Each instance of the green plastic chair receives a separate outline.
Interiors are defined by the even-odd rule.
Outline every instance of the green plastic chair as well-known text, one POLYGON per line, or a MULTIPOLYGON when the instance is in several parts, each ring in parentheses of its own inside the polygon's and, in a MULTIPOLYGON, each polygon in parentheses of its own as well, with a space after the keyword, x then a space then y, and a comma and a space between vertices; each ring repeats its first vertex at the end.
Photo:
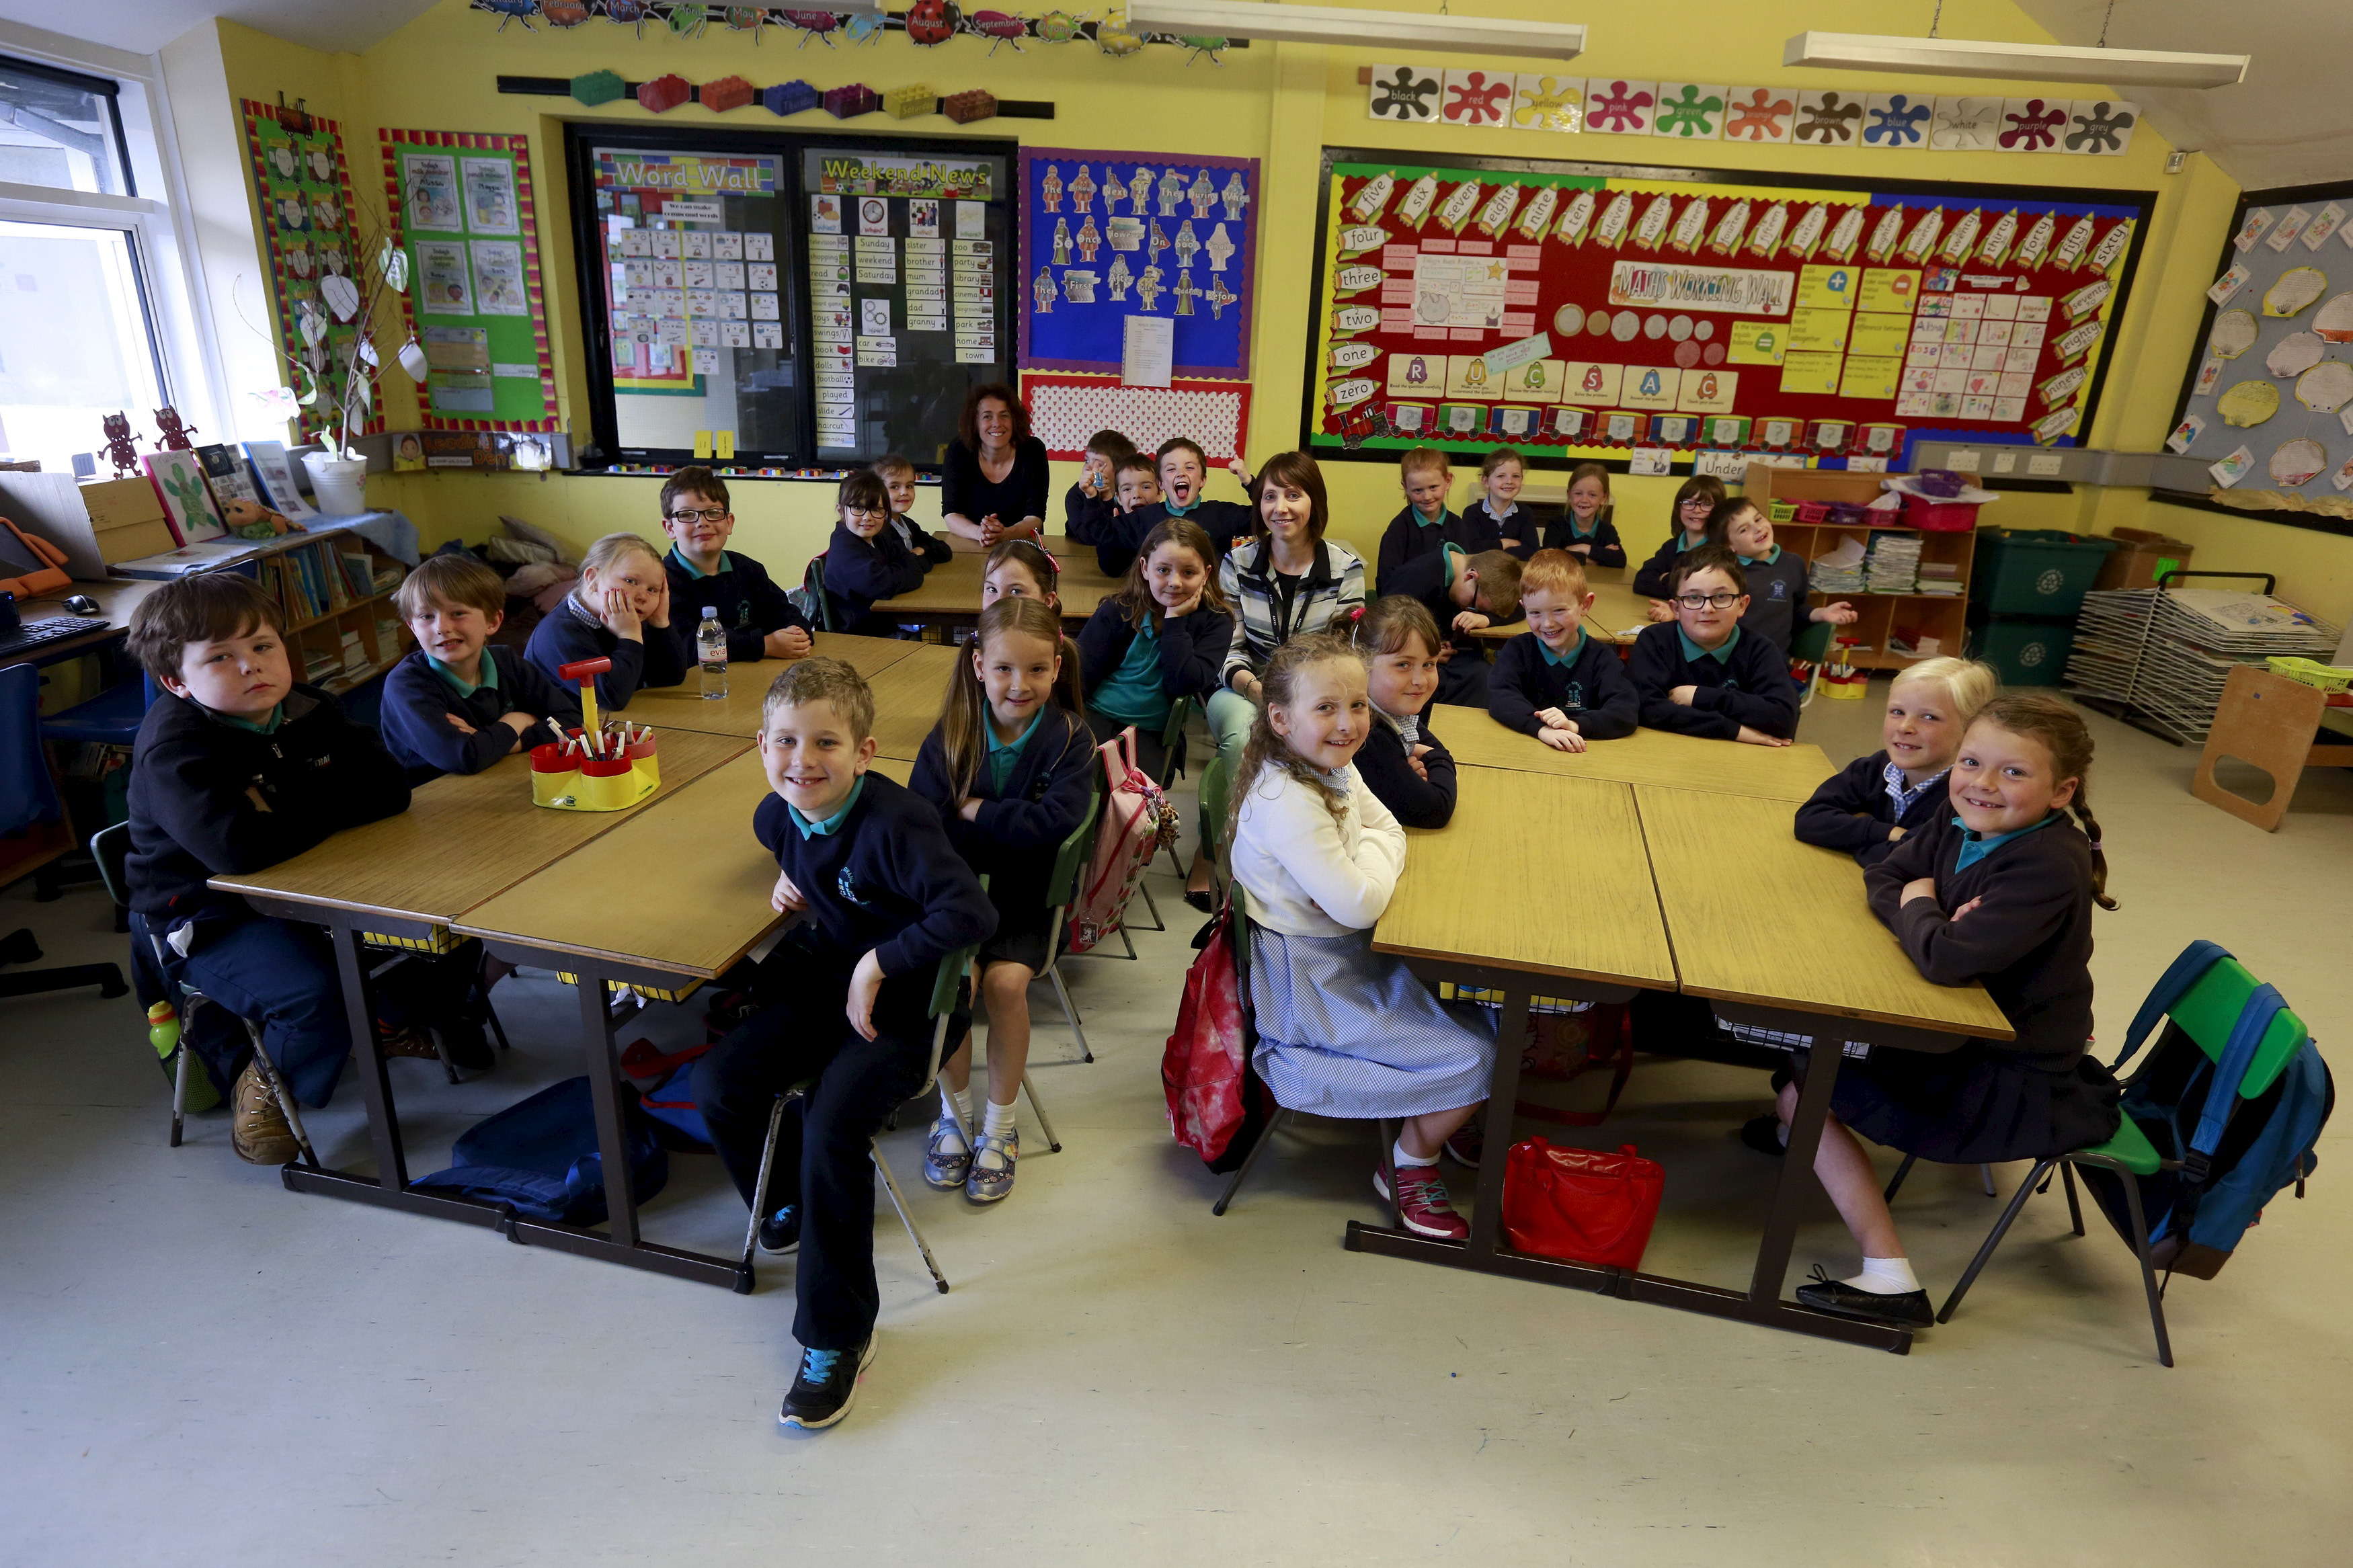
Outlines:
MULTIPOLYGON (((1082 1020, 1060 968, 1070 907, 1075 902, 1081 879, 1092 858, 1094 833, 1103 803, 1099 780, 1083 819, 1058 849, 1047 889, 1053 907, 1048 959, 1039 976, 1050 981, 1082 1053, 1081 1061, 1092 1063, 1094 1059, 1083 1034, 1082 1020)), ((1038 1104, 1032 1093, 1033 1110, 1038 1104)))
MULTIPOLYGON (((1180 752, 1185 742, 1185 730, 1195 705, 1193 698, 1176 699, 1161 733, 1165 762, 1155 782, 1166 793, 1180 769, 1180 752)), ((1167 930, 1145 883, 1139 881, 1138 887, 1153 922, 1140 929, 1160 931, 1167 930)), ((1177 858, 1176 847, 1173 843, 1165 847, 1165 852, 1180 880, 1187 870, 1177 858)), ((1126 956, 1134 956, 1130 943, 1126 956)))
POLYGON ((1797 633, 1788 650, 1790 658, 1807 662, 1811 669, 1805 690, 1801 694, 1800 710, 1810 704, 1819 688, 1820 669, 1830 652, 1837 628, 1830 622, 1807 622, 1797 633))
MULTIPOLYGON (((1948 1321, 2031 1194, 2045 1186, 2054 1165, 2063 1176, 2074 1235, 2085 1235, 2073 1170, 2076 1164, 2113 1171, 2121 1177, 2137 1259, 2139 1263, 2160 1363, 2169 1368, 2174 1364, 2162 1309, 2163 1289, 2157 1277, 2136 1178, 2181 1167, 2181 1162, 2166 1160, 2128 1116, 2114 1135, 2102 1143, 2040 1160, 2019 1188, 1937 1315, 1940 1322, 1948 1321)), ((2215 961, 2168 1012, 2168 1026, 2158 1046, 2178 1028, 2212 1061, 2220 1063, 2236 1022, 2260 982, 2234 959, 2225 956, 2215 961)), ((2268 1090, 2310 1036, 2306 1024, 2291 1010, 2283 1008, 2271 1023, 2241 1084, 2240 1100, 2253 1100, 2268 1090)))
MULTIPOLYGON (((928 1013, 934 1024, 924 1084, 908 1098, 918 1099, 930 1095, 936 1086, 951 1015, 955 1011, 960 980, 974 960, 978 943, 944 954, 937 969, 928 1013)), ((951 1289, 917 1226, 877 1140, 870 1140, 870 1153, 899 1218, 923 1258, 939 1294, 951 1289)), ((763 1149, 755 1191, 765 1200, 785 1111, 791 1100, 805 1097, 815 1084, 814 1079, 791 1086, 775 1101, 763 1149)), ((755 1205, 747 1225, 736 1291, 748 1294, 753 1287, 757 1233, 763 1215, 755 1205)), ((968 1142, 971 1130, 964 1128, 968 1142)))

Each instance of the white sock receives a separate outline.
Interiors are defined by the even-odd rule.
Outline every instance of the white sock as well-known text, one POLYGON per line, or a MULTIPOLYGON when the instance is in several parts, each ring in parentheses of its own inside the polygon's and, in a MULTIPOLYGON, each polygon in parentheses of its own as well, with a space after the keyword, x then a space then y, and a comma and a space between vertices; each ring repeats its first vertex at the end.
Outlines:
POLYGON ((1398 1167, 1419 1166, 1436 1165, 1438 1157, 1435 1153, 1427 1157, 1413 1155, 1406 1147, 1400 1139, 1393 1145, 1392 1155, 1393 1164, 1398 1167))
POLYGON ((1873 1293, 1893 1294, 1912 1292, 1923 1289, 1907 1258, 1877 1258, 1865 1256, 1862 1260, 1862 1270, 1859 1275, 1842 1282, 1855 1289, 1873 1293))
MULTIPOLYGON (((1016 1104, 1011 1102, 1001 1105, 990 1100, 986 1107, 986 1117, 982 1131, 983 1140, 1002 1138, 1012 1133, 1016 1124, 1016 1104)), ((976 1163, 983 1168, 993 1171, 1004 1169, 1009 1163, 998 1149, 993 1145, 983 1148, 976 1156, 976 1163)))
POLYGON ((967 1147, 955 1120, 959 1114, 962 1118, 961 1126, 970 1126, 973 1115, 972 1093, 969 1087, 961 1091, 950 1090, 943 1081, 940 1089, 944 1113, 951 1117, 951 1126, 945 1135, 944 1145, 949 1152, 965 1152, 967 1147))

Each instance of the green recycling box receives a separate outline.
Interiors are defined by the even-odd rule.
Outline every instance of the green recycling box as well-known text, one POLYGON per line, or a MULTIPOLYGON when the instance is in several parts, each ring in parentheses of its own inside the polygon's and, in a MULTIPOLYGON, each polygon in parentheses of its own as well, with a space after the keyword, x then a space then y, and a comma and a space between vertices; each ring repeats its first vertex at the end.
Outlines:
POLYGON ((1970 624, 1970 655, 1994 668, 2004 688, 2045 687, 2060 685, 2075 635, 2074 621, 1998 616, 1984 620, 1973 618, 1970 624))
POLYGON ((2063 618, 2075 616, 2107 556, 2116 546, 2116 540, 2047 530, 1980 529, 1976 541, 1970 598, 1972 612, 1981 616, 2027 616, 2063 618))

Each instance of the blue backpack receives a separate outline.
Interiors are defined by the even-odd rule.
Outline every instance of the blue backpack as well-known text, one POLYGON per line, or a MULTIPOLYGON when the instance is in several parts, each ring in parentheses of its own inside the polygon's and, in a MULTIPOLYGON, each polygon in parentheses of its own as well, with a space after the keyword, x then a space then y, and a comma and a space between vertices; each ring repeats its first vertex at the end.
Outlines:
MULTIPOLYGON (((502 1205, 522 1218, 575 1226, 600 1225, 609 1218, 589 1080, 585 1075, 560 1081, 478 1122, 454 1142, 452 1167, 412 1181, 412 1186, 502 1205)), ((667 1153, 643 1119, 624 1100, 624 1132, 636 1198, 643 1204, 663 1190, 669 1172, 667 1153)))
POLYGON ((2102 1210, 2127 1242, 2131 1236, 2122 1182, 2137 1181, 2156 1268, 2203 1279, 2214 1278, 2268 1201, 2292 1184, 2302 1197, 2303 1182, 2316 1169, 2316 1142, 2333 1108, 2333 1081, 2316 1047, 2274 986, 2259 983, 2217 944, 2200 941, 2185 949, 2158 983, 2133 1022, 2116 1068, 2121 1069, 2161 1018, 2167 1025, 2151 1053, 2127 1084, 2120 1110, 2142 1130, 2165 1163, 2156 1173, 2138 1177, 2087 1165, 2079 1168, 2102 1210), (2252 1099, 2241 1095, 2249 1074, 2273 1068, 2277 1075, 2252 1099), (2189 1030, 2222 1039, 2217 1059, 2189 1030))

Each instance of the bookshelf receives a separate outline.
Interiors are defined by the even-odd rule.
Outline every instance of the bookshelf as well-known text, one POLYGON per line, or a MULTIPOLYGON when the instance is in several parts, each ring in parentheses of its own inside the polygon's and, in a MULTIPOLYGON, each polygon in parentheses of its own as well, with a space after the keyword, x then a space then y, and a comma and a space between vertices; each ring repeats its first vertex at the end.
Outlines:
POLYGON ((335 692, 346 691, 390 668, 406 651, 410 639, 394 607, 392 596, 407 570, 401 563, 354 531, 290 540, 249 563, 248 569, 284 611, 296 679, 335 692))
MULTIPOLYGON (((1777 520, 1773 523, 1777 543, 1811 563, 1850 538, 1867 545, 1875 533, 1903 532, 1920 541, 1920 561, 1955 567, 1959 592, 1948 595, 1809 592, 1808 604, 1816 606, 1842 598, 1858 611, 1857 622, 1835 633, 1858 644, 1847 661, 1867 670, 1895 670, 1933 654, 1961 656, 1967 642, 1966 615, 1975 542, 1974 531, 1915 531, 1897 522, 1839 525, 1777 520), (1932 651, 1909 654, 1891 649, 1891 638, 1915 647, 1922 637, 1936 639, 1932 651)), ((1773 502, 1826 501, 1866 504, 1883 495, 1880 474, 1785 468, 1751 463, 1746 469, 1742 494, 1770 511, 1773 502)))

